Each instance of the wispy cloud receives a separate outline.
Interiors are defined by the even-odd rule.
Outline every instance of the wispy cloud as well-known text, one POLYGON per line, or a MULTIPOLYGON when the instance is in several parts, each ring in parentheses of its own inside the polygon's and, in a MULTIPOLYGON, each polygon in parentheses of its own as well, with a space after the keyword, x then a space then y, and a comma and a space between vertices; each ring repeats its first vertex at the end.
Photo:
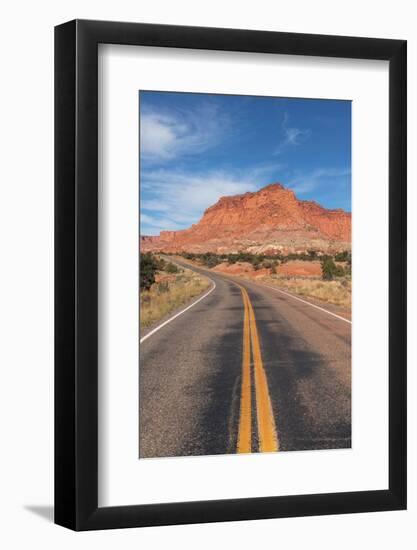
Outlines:
POLYGON ((177 230, 182 229, 182 226, 169 217, 165 218, 158 215, 151 215, 141 212, 140 219, 141 226, 147 228, 147 231, 143 233, 149 235, 159 233, 161 229, 166 230, 177 230))
POLYGON ((178 170, 174 171, 161 168, 143 172, 141 176, 141 186, 146 196, 141 202, 141 228, 142 234, 156 234, 163 230, 169 229, 173 230, 188 227, 200 219, 205 209, 215 203, 222 196, 240 194, 258 189, 261 185, 269 183, 271 176, 281 169, 283 165, 275 163, 256 166, 247 170, 222 170, 199 173, 178 170))
POLYGON ((289 125, 289 116, 287 112, 285 112, 281 126, 282 136, 283 136, 274 154, 281 154, 287 147, 292 146, 297 146, 303 143, 308 140, 312 133, 310 129, 303 129, 295 127, 289 125))
POLYGON ((141 160, 150 162, 154 164, 160 164, 181 157, 199 154, 215 146, 220 144, 226 133, 229 122, 228 116, 220 111, 219 107, 215 103, 203 102, 197 107, 181 110, 154 111, 150 109, 142 109, 140 120, 140 140, 141 160))
POLYGON ((276 180, 291 188, 301 198, 313 199, 330 208, 339 206, 350 210, 350 171, 343 168, 350 165, 349 147, 341 137, 343 128, 349 129, 350 121, 349 109, 335 112, 334 104, 328 108, 326 102, 298 101, 294 104, 287 100, 266 102, 262 99, 192 94, 148 94, 141 95, 140 132, 140 150, 141 234, 156 235, 162 230, 177 230, 189 227, 200 219, 205 209, 213 204, 222 196, 254 191, 276 180), (313 117, 331 115, 337 125, 338 133, 313 117), (313 150, 319 148, 321 152, 318 166, 313 150))

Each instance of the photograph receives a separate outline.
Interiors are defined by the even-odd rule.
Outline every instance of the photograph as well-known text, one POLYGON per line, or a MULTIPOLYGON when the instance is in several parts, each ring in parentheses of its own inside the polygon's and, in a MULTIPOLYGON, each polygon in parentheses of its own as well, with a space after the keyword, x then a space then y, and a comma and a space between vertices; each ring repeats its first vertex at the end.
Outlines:
POLYGON ((216 548, 251 550, 264 543, 309 550, 360 550, 368 540, 378 550, 417 549, 417 469, 407 465, 417 463, 417 216, 412 205, 417 205, 417 55, 416 10, 413 2, 351 3, 344 8, 326 0, 279 3, 268 0, 238 3, 212 0, 207 6, 190 0, 139 2, 24 0, 4 3, 1 129, 5 131, 2 162, 2 323, 0 403, 2 422, 0 549, 88 550, 97 545, 103 550, 212 550, 216 548))
POLYGON ((140 338, 139 347, 139 458, 150 458, 351 448, 351 303, 352 299, 351 194, 351 102, 347 100, 244 96, 177 92, 139 91, 140 338))

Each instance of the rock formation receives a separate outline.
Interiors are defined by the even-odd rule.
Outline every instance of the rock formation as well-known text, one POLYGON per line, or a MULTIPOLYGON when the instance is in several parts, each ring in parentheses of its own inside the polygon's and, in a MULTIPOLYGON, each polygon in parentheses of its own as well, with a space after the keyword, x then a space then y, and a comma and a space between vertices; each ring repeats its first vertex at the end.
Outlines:
POLYGON ((335 252, 351 248, 351 214, 341 209, 329 210, 312 201, 298 200, 293 191, 278 183, 273 183, 255 192, 249 192, 239 195, 220 198, 217 203, 207 209, 199 222, 188 229, 177 231, 161 231, 160 236, 141 236, 141 251, 188 252, 205 252, 228 253, 243 251, 258 253, 284 253, 314 250, 325 252, 335 252))

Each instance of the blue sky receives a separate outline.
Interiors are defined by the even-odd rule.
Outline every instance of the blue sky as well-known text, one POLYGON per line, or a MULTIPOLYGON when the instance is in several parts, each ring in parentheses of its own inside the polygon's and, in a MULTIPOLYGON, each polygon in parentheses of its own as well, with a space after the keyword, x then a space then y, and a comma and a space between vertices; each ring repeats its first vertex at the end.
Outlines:
POLYGON ((347 101, 301 99, 141 91, 140 96, 140 192, 141 234, 156 235, 162 230, 173 230, 187 228, 200 219, 205 209, 213 204, 222 196, 255 191, 275 181, 293 190, 299 199, 313 199, 328 208, 341 208, 351 211, 351 103, 347 101))

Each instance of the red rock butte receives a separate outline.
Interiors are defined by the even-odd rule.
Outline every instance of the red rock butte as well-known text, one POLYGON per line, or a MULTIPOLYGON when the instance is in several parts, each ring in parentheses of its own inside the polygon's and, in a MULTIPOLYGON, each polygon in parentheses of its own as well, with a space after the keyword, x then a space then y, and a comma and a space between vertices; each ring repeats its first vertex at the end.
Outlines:
POLYGON ((351 249, 351 214, 342 209, 328 210, 314 201, 298 200, 293 191, 278 183, 273 183, 255 192, 249 192, 238 195, 222 197, 212 206, 205 211, 200 221, 187 229, 176 231, 161 231, 159 236, 141 236, 140 245, 142 252, 155 251, 174 253, 179 252, 200 252, 231 253, 242 251, 272 254, 298 252, 313 250, 328 252, 334 252, 351 249))

